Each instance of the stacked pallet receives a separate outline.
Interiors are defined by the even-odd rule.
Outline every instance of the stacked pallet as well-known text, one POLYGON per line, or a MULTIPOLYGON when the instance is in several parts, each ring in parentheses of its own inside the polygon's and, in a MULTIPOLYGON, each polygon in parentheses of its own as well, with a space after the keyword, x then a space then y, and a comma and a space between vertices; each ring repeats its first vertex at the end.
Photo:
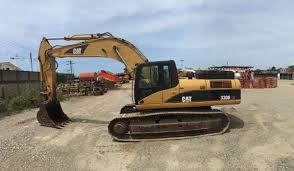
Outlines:
POLYGON ((247 71, 243 73, 241 73, 240 83, 242 88, 276 88, 277 86, 277 77, 269 75, 263 75, 259 74, 257 75, 253 72, 255 71, 247 71))

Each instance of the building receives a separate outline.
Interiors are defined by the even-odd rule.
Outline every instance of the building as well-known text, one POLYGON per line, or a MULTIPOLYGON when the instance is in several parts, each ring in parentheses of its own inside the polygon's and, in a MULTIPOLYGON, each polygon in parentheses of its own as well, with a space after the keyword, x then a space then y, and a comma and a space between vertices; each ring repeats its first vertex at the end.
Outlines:
POLYGON ((253 70, 255 69, 251 66, 214 66, 207 68, 210 70, 218 70, 231 71, 240 72, 238 73, 243 72, 244 72, 248 70, 253 70))
POLYGON ((0 70, 10 70, 21 71, 21 69, 15 65, 9 62, 0 62, 0 70))
POLYGON ((290 66, 287 68, 281 68, 279 69, 279 73, 278 77, 279 79, 294 80, 294 66, 290 66))
POLYGON ((294 66, 293 68, 287 67, 289 68, 280 68, 279 71, 281 73, 294 73, 294 66))

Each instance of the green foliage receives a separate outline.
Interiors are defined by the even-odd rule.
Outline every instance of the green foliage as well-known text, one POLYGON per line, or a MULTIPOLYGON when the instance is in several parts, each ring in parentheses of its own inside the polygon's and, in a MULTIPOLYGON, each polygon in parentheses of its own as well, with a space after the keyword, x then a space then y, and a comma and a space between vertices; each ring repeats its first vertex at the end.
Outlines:
POLYGON ((67 97, 65 97, 63 93, 61 91, 57 91, 57 98, 59 101, 63 101, 67 99, 67 97))
POLYGON ((3 99, 0 99, 0 113, 3 113, 7 111, 7 105, 8 101, 3 99))
MULTIPOLYGON (((8 100, 0 99, 0 113, 6 113, 8 114, 14 112, 18 112, 24 110, 24 109, 33 108, 34 106, 33 101, 35 104, 35 105, 40 103, 45 100, 44 99, 40 94, 38 91, 26 90, 28 91, 25 91, 20 95, 12 98, 8 100)), ((62 92, 57 92, 57 98, 59 101, 63 101, 67 99, 66 98, 63 94, 62 92)))
POLYGON ((294 64, 293 66, 289 66, 288 69, 292 72, 294 72, 294 64))
POLYGON ((31 102, 36 101, 38 103, 39 103, 44 100, 39 93, 40 92, 28 90, 26 91, 24 91, 21 95, 14 97, 8 101, 7 106, 7 110, 8 112, 21 111, 21 110, 33 107, 33 103, 31 102))
POLYGON ((8 104, 7 107, 8 112, 19 111, 23 110, 24 109, 29 107, 30 106, 30 102, 29 104, 27 100, 24 100, 26 99, 22 96, 15 96, 17 97, 13 97, 11 100, 10 99, 8 104))

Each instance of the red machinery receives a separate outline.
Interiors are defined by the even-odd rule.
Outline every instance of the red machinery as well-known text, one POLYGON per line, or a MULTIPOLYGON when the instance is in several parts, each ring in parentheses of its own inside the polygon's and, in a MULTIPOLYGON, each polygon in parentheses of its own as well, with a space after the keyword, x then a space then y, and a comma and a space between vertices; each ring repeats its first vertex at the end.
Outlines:
POLYGON ((105 71, 106 70, 101 70, 98 75, 98 77, 100 77, 106 80, 117 83, 120 83, 121 81, 120 77, 113 74, 113 73, 105 71))
POLYGON ((83 72, 85 73, 80 73, 79 76, 79 80, 84 81, 96 81, 97 79, 97 73, 95 72, 83 72))
POLYGON ((84 81, 96 81, 98 77, 114 83, 120 83, 122 81, 120 77, 110 72, 103 70, 101 70, 98 74, 95 72, 88 72, 80 73, 79 76, 79 80, 84 81))

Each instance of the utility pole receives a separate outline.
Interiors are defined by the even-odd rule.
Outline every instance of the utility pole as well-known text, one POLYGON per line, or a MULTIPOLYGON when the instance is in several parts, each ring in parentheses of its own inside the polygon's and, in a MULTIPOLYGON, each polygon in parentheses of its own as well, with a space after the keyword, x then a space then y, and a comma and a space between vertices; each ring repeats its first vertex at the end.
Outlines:
POLYGON ((33 66, 32 53, 30 51, 30 58, 31 70, 33 73, 33 66))
POLYGON ((229 57, 227 57, 226 65, 229 66, 229 57))
POLYGON ((184 69, 183 62, 185 61, 182 59, 180 60, 182 69, 184 69))
MULTIPOLYGON (((32 53, 31 52, 29 53, 30 65, 31 71, 33 71, 33 64, 32 53)), ((22 59, 20 60, 25 59, 27 60, 29 58, 19 57, 18 54, 16 54, 15 57, 11 57, 9 58, 15 60, 22 59)))
POLYGON ((67 61, 69 63, 67 65, 71 66, 70 67, 70 73, 73 74, 73 64, 76 64, 71 60, 67 61))

